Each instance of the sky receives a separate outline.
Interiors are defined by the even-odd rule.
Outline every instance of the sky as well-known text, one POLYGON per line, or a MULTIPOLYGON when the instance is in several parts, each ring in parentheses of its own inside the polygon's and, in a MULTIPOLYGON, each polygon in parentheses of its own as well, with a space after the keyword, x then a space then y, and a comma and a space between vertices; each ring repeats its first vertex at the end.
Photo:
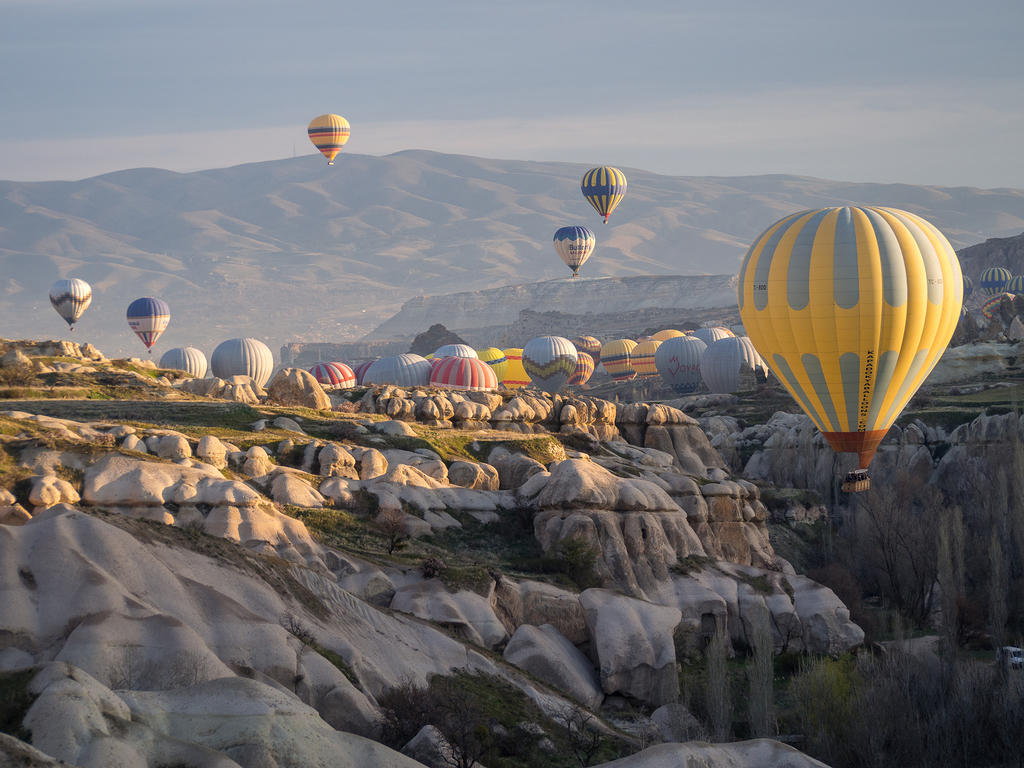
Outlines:
POLYGON ((353 125, 347 152, 378 155, 419 148, 489 157, 621 165, 672 175, 721 176, 786 173, 852 181, 1024 188, 1024 54, 1018 39, 1024 22, 1022 0, 841 2, 528 0, 507 3, 467 0, 341 2, 332 0, 0 0, 0 180, 74 179, 145 165, 185 172, 311 153, 305 127, 314 115, 337 111, 353 125))

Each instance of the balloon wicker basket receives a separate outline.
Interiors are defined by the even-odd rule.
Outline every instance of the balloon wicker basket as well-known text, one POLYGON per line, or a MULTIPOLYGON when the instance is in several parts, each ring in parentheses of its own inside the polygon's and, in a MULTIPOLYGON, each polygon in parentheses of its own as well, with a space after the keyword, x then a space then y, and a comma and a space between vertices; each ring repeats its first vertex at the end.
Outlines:
POLYGON ((870 488, 870 480, 866 469, 859 469, 851 471, 847 474, 841 486, 841 490, 846 493, 854 493, 866 491, 870 488))

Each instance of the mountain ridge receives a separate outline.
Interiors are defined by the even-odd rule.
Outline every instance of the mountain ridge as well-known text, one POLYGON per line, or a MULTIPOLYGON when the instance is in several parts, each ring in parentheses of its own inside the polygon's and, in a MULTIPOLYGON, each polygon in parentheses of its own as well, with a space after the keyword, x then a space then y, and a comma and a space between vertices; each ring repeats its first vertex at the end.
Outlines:
POLYGON ((547 281, 566 274, 550 243, 552 231, 567 223, 585 223, 598 234, 597 250, 582 270, 584 276, 625 278, 654 275, 721 274, 735 270, 751 239, 778 218, 803 208, 867 201, 907 208, 934 222, 959 247, 1024 231, 1024 190, 838 182, 803 176, 681 177, 628 168, 630 191, 605 227, 580 194, 577 183, 584 164, 490 159, 409 149, 383 158, 348 154, 331 169, 316 155, 186 173, 132 168, 78 181, 0 182, 0 309, 6 336, 57 337, 65 328, 45 298, 55 278, 76 275, 93 284, 95 298, 77 333, 119 354, 139 354, 143 349, 127 331, 122 311, 138 295, 158 295, 170 302, 173 318, 155 351, 191 344, 208 350, 224 337, 256 335, 275 348, 290 340, 329 341, 361 338, 415 297, 547 281))

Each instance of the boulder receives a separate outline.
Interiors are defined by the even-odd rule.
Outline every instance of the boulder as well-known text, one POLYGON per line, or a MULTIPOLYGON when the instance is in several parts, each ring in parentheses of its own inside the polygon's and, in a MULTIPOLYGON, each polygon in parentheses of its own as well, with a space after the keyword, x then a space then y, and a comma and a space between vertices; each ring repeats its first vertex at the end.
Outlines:
POLYGON ((204 435, 198 442, 196 453, 197 456, 206 463, 218 469, 224 469, 227 465, 226 454, 227 456, 227 448, 221 440, 213 435, 204 435))
POLYGON ((580 595, 593 652, 598 661, 602 688, 607 694, 621 693, 656 706, 677 700, 679 694, 674 641, 674 633, 682 618, 680 609, 656 605, 602 589, 587 589, 580 595))
POLYGON ((569 459, 550 465, 551 476, 535 501, 539 508, 566 508, 577 509, 583 507, 621 511, 639 510, 654 511, 680 511, 678 506, 658 485, 645 480, 620 478, 594 462, 584 459, 569 459))
POLYGON ((495 491, 500 488, 500 480, 497 470, 489 464, 473 462, 455 461, 448 468, 448 481, 454 485, 480 490, 495 491))
POLYGON ((850 620, 849 610, 830 589, 803 576, 787 575, 787 579, 793 590, 793 604, 802 624, 804 646, 810 653, 837 655, 848 651, 863 643, 864 631, 850 620))
POLYGON ((524 624, 516 630, 502 654, 506 660, 517 667, 526 671, 589 708, 596 709, 601 703, 604 697, 598 676, 592 664, 580 651, 553 626, 545 624, 538 627, 524 624))
POLYGON ((493 648, 505 642, 508 637, 506 630, 496 615, 488 599, 474 592, 463 589, 451 594, 439 579, 428 579, 397 588, 391 603, 391 609, 416 616, 421 619, 450 628, 467 641, 483 647, 493 648))
POLYGON ((663 744, 652 747, 624 758, 594 766, 594 768, 679 768, 683 766, 695 768, 829 768, 824 764, 781 742, 769 739, 756 739, 747 741, 721 744, 711 744, 700 742, 663 744))
POLYGON ((416 437, 416 432, 408 424, 402 421, 388 420, 389 421, 378 422, 374 424, 373 429, 378 433, 390 436, 407 437, 416 437))
POLYGON ((305 407, 317 410, 331 410, 331 401, 314 376, 307 371, 297 368, 283 368, 273 377, 267 388, 267 396, 271 402, 281 405, 305 407))
POLYGON ((503 489, 516 489, 523 485, 529 478, 538 473, 546 471, 544 465, 534 459, 519 453, 512 453, 502 446, 498 446, 493 449, 488 457, 488 463, 495 467, 499 476, 499 486, 503 489))
MULTIPOLYGON (((417 733, 401 750, 403 754, 430 768, 448 768, 459 765, 459 759, 452 747, 441 732, 434 725, 425 725, 417 733)), ((473 765, 480 766, 479 762, 473 765)))
POLYGON ((276 466, 270 459, 265 449, 259 446, 252 446, 245 454, 245 461, 241 469, 244 474, 250 477, 255 478, 264 477, 270 474, 276 466))
POLYGON ((272 421, 273 426, 279 429, 286 431, 295 432, 302 435, 306 434, 298 422, 291 418, 283 416, 278 416, 272 421))
POLYGON ((343 447, 333 443, 328 443, 320 449, 318 456, 319 466, 319 474, 324 477, 337 477, 358 479, 358 473, 356 469, 356 461, 353 455, 343 447))
POLYGON ((681 702, 673 702, 657 708, 651 715, 651 720, 657 729, 663 741, 671 743, 680 743, 706 739, 707 735, 703 725, 681 702))
MULTIPOLYGON (((29 499, 29 503, 35 508, 46 508, 60 503, 77 504, 80 500, 79 494, 71 484, 65 480, 54 475, 33 476, 29 499)), ((0 505, 4 501, 0 499, 0 505)))
POLYGON ((270 494, 274 501, 278 503, 307 508, 321 508, 324 504, 324 497, 306 480, 297 474, 278 470, 273 476, 271 484, 270 494))
POLYGON ((180 459, 190 458, 192 455, 191 447, 187 439, 181 435, 161 435, 157 441, 153 451, 159 458, 180 459))
POLYGON ((31 519, 33 516, 18 503, 7 505, 0 505, 0 525, 7 525, 14 526, 23 525, 31 519))

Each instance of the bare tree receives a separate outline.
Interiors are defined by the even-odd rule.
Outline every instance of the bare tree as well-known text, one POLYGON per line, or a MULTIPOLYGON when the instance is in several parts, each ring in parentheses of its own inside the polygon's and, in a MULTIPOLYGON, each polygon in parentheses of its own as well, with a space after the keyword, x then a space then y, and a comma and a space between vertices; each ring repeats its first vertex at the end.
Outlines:
POLYGON ((715 631, 705 651, 706 679, 705 700, 710 724, 712 741, 719 742, 727 741, 731 735, 732 705, 726 663, 729 643, 726 627, 725 618, 716 624, 715 631))
POLYGON ((753 616, 750 629, 752 656, 746 670, 749 683, 749 693, 748 704, 751 735, 755 737, 773 737, 776 731, 773 707, 774 695, 774 666, 773 643, 768 608, 759 602, 753 616))
POLYGON ((602 744, 602 738, 600 732, 596 726, 596 719, 593 714, 577 707, 567 706, 560 711, 552 715, 552 719, 561 727, 575 759, 581 768, 588 766, 592 763, 602 744))
POLYGON ((389 555, 405 547, 409 536, 404 524, 405 514, 400 510, 393 508, 388 508, 383 511, 376 521, 376 526, 384 536, 386 541, 385 548, 389 555))
POLYGON ((922 524, 922 513, 934 514, 944 504, 938 492, 915 483, 910 477, 888 486, 875 486, 856 500, 856 544, 865 566, 883 594, 900 613, 919 626, 924 624, 932 611, 937 573, 935 540, 932 526, 922 524))
POLYGON ((1002 541, 997 531, 994 527, 990 535, 989 551, 989 630, 996 648, 1001 647, 1004 643, 1007 614, 1007 580, 1002 541))

